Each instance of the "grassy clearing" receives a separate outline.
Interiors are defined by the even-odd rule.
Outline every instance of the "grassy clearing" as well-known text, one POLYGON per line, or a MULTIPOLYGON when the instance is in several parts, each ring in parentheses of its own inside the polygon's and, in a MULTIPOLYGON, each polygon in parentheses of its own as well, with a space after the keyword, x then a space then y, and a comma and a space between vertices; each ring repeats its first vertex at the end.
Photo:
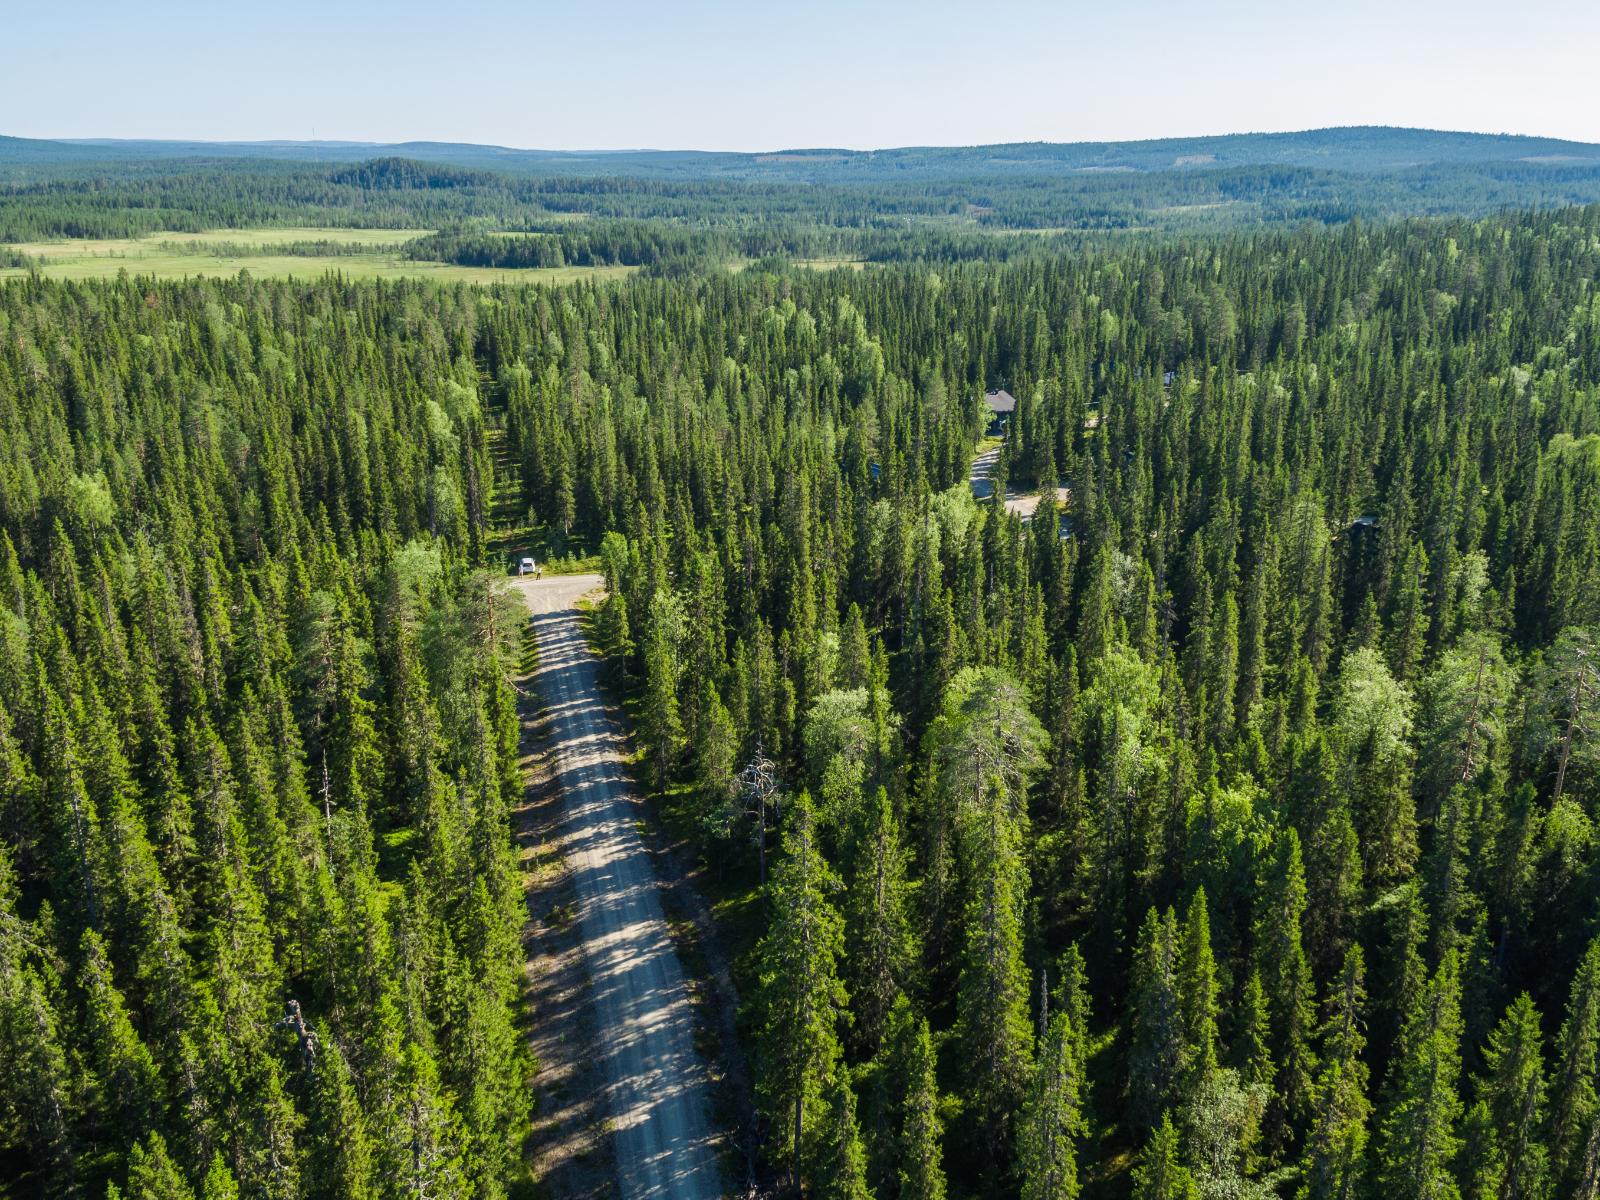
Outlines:
POLYGON ((815 270, 823 271, 837 269, 863 270, 867 264, 864 260, 845 258, 816 258, 812 259, 794 259, 794 266, 815 270))
POLYGON ((519 524, 504 526, 494 531, 488 540, 487 547, 492 563, 497 558, 505 563, 507 570, 514 568, 514 560, 526 555, 534 556, 544 574, 559 575, 594 573, 600 572, 600 560, 597 549, 588 545, 579 537, 563 537, 550 526, 519 524))
POLYGON ((323 241, 349 245, 378 246, 399 244, 433 233, 432 229, 294 227, 252 229, 224 229, 193 233, 169 233, 157 234, 141 240, 145 242, 179 242, 205 244, 248 244, 258 246, 277 246, 305 242, 323 241))
MULTIPOLYGON (((470 283, 564 282, 582 278, 618 278, 633 273, 633 267, 492 268, 412 260, 398 256, 392 248, 430 231, 385 229, 331 229, 299 227, 278 229, 216 230, 200 233, 161 233, 138 239, 78 239, 16 244, 8 247, 40 260, 39 272, 47 278, 78 280, 113 278, 120 272, 164 279, 236 276, 242 269, 259 278, 319 278, 331 272, 355 279, 421 278, 470 283), (369 253, 311 256, 275 254, 272 248, 317 240, 371 248, 369 253), (230 252, 242 245, 260 253, 239 254, 230 252), (201 248, 215 244, 222 252, 206 255, 201 248)), ((27 268, 0 268, 0 279, 27 275, 27 268)))
POLYGON ((216 245, 257 247, 263 250, 305 242, 325 242, 356 246, 394 246, 433 232, 429 230, 360 228, 287 227, 254 229, 222 229, 199 232, 159 232, 140 238, 102 239, 66 239, 13 244, 8 248, 55 262, 107 257, 146 258, 162 255, 166 245, 180 244, 197 247, 216 245))

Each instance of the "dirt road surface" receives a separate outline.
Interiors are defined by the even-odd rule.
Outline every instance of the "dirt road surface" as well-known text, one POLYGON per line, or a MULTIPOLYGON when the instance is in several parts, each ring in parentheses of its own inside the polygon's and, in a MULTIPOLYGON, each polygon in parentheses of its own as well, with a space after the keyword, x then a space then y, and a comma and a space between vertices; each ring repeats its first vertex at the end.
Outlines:
POLYGON ((595 660, 580 629, 577 600, 603 583, 597 574, 515 580, 531 611, 540 653, 536 684, 547 710, 561 796, 560 850, 572 878, 591 987, 595 1035, 605 1068, 619 1190, 625 1200, 712 1200, 723 1192, 710 1121, 707 1074, 694 1046, 692 1015, 681 966, 665 919, 652 863, 635 826, 642 816, 621 761, 624 741, 602 703, 595 660))
MULTIPOLYGON (((999 445, 993 445, 983 449, 975 456, 969 476, 969 482, 975 498, 981 501, 988 499, 994 492, 993 473, 999 457, 999 445)), ((1004 503, 1007 511, 1021 516, 1024 521, 1031 520, 1041 500, 1041 492, 1020 493, 1008 487, 1004 503)), ((1058 504, 1065 505, 1070 495, 1069 489, 1062 487, 1057 489, 1058 504)))

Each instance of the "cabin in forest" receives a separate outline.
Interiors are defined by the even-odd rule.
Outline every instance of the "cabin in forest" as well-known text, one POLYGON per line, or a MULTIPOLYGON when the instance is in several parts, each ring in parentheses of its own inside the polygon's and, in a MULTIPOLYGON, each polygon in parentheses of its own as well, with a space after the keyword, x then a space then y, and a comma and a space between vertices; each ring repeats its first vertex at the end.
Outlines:
POLYGON ((988 436, 1004 436, 1007 423, 1016 406, 1016 399, 1008 392, 1001 389, 985 392, 984 403, 990 414, 987 431, 988 436))

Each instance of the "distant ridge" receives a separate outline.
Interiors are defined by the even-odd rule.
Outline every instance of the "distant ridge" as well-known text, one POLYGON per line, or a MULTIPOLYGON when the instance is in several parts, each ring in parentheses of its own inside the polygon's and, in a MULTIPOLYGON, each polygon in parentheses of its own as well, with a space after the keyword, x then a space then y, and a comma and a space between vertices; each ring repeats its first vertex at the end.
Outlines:
POLYGON ((1253 166, 1277 166, 1359 171, 1394 170, 1439 164, 1523 163, 1555 167, 1600 165, 1600 145, 1524 135, 1467 133, 1382 126, 1351 126, 1282 133, 1245 133, 1132 141, 1004 143, 974 146, 915 146, 865 150, 793 147, 747 153, 687 150, 613 150, 557 151, 438 141, 379 142, 274 140, 236 141, 0 138, 0 167, 240 159, 347 163, 375 157, 402 157, 449 165, 543 174, 553 173, 850 180, 890 177, 1064 173, 1111 170, 1160 171, 1253 166))

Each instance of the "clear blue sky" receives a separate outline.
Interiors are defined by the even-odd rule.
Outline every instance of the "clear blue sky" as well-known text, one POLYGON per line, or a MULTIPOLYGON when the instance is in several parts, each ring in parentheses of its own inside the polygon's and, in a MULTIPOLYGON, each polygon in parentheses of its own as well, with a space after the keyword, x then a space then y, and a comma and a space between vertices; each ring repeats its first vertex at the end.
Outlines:
POLYGON ((1539 134, 1600 142, 1600 0, 964 0, 765 0, 458 0, 456 4, 393 0, 145 0, 17 0, 6 15, 6 51, 0 75, 0 133, 42 137, 441 139, 545 148, 651 147, 725 149, 1119 139, 1373 123, 1539 134))

